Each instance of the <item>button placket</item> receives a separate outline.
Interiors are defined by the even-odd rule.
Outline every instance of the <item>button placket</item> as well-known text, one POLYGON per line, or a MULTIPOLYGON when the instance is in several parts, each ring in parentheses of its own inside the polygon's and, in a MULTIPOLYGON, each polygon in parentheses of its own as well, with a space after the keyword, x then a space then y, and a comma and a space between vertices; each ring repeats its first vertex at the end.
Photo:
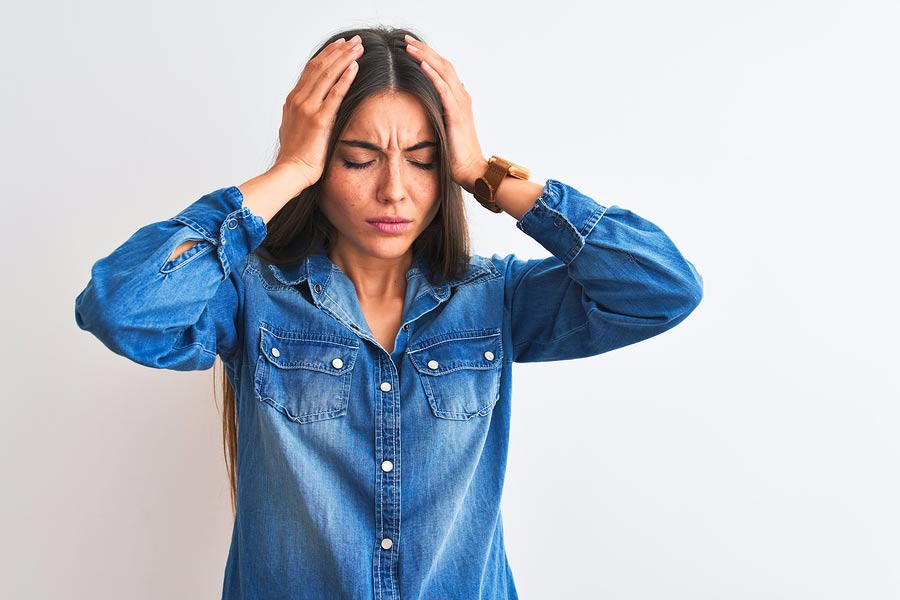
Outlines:
POLYGON ((379 353, 374 381, 375 411, 375 449, 374 460, 376 485, 375 493, 376 531, 375 548, 380 550, 373 557, 373 566, 375 573, 377 597, 395 597, 399 592, 397 585, 398 553, 393 551, 399 542, 400 519, 399 500, 401 492, 400 485, 401 453, 400 401, 396 366, 388 355, 379 353))

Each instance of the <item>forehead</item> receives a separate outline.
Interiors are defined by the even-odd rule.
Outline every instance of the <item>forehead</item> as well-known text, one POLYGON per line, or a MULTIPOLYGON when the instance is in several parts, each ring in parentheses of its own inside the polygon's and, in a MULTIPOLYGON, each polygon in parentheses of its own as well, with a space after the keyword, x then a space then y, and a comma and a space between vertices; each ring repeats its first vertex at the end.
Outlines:
POLYGON ((395 144, 405 147, 424 140, 434 141, 434 134, 428 114, 421 102, 413 96, 405 92, 389 91, 370 96, 361 102, 345 127, 343 138, 360 139, 373 142, 384 148, 395 144))

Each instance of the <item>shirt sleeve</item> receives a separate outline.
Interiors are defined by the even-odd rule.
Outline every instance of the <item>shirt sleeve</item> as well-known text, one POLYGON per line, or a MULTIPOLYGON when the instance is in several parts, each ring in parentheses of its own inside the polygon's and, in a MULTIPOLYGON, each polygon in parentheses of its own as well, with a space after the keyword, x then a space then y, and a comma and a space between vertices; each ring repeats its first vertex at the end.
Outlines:
POLYGON ((595 355, 649 338, 670 329, 687 317, 701 301, 703 290, 702 277, 659 227, 629 211, 615 206, 605 207, 571 187, 549 179, 535 205, 517 221, 517 226, 551 253, 552 257, 535 260, 505 259, 505 307, 509 315, 515 362, 562 360, 595 355))
POLYGON ((237 322, 243 294, 241 270, 249 254, 260 245, 266 234, 265 222, 243 205, 243 196, 236 186, 214 191, 198 199, 173 218, 144 226, 110 254, 93 265, 89 282, 75 300, 75 317, 79 327, 92 333, 114 352, 146 366, 178 370, 199 370, 211 368, 217 354, 228 360, 239 348, 237 322), (189 240, 199 241, 172 261, 168 259, 178 246, 189 240))

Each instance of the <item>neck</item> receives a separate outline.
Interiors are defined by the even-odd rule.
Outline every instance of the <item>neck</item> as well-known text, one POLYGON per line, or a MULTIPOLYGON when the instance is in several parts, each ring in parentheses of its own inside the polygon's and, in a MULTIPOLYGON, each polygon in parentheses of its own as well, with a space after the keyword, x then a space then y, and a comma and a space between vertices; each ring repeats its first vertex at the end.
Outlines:
POLYGON ((406 289, 406 274, 412 263, 412 255, 411 251, 398 258, 385 259, 369 256, 349 255, 348 251, 337 248, 328 253, 330 259, 352 281, 360 300, 383 300, 404 298, 406 289))

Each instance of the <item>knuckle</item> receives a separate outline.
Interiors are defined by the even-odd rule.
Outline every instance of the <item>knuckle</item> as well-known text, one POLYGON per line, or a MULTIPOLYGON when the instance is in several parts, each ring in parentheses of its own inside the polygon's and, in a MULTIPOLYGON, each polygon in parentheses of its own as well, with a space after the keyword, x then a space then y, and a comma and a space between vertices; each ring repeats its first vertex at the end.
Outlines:
POLYGON ((300 113, 306 116, 314 116, 317 111, 317 107, 313 105, 313 103, 307 100, 306 101, 299 103, 297 107, 300 113))

